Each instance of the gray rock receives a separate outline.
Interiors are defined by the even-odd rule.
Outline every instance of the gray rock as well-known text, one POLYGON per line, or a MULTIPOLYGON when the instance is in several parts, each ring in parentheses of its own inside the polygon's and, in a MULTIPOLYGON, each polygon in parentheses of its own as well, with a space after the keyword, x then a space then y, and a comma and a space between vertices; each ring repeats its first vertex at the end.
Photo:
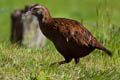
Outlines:
POLYGON ((29 47, 39 47, 44 45, 45 43, 45 37, 42 33, 40 29, 38 21, 36 17, 32 15, 24 16, 23 14, 22 19, 24 27, 23 30, 24 30, 23 35, 23 44, 28 46, 29 47))
POLYGON ((36 17, 32 15, 24 16, 24 11, 20 10, 15 10, 11 15, 11 34, 10 39, 11 43, 18 43, 28 47, 38 48, 43 46, 45 43, 46 38, 45 37, 42 33, 40 29, 38 21, 36 17))

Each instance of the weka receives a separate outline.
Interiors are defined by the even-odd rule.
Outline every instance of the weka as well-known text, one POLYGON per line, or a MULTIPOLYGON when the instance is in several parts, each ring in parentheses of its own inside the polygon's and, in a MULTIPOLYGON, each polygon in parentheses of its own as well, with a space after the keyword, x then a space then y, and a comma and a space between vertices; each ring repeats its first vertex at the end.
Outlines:
MULTIPOLYGON (((27 15, 28 15, 32 14, 36 16, 39 21, 39 23, 41 30, 45 36, 53 42, 57 50, 64 56, 65 60, 63 61, 58 62, 58 64, 70 63, 69 62, 74 58, 75 60, 76 65, 79 61, 79 58, 86 56, 94 50, 97 49, 102 50, 108 54, 110 56, 112 56, 112 53, 110 51, 100 44, 98 40, 94 37, 93 36, 84 26, 77 21, 69 19, 63 18, 52 18, 47 8, 38 4, 34 4, 36 5, 32 5, 30 9, 26 14, 27 15)), ((56 64, 57 62, 53 63, 51 64, 56 64)))

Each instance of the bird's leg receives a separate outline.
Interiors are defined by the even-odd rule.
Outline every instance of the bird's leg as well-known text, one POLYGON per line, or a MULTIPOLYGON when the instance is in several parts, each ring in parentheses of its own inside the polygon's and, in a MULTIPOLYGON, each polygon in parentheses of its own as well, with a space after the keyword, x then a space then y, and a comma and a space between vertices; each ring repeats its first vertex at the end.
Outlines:
POLYGON ((63 60, 63 61, 51 63, 50 65, 52 65, 59 64, 59 65, 67 63, 66 62, 66 60, 63 60))
MULTIPOLYGON (((63 60, 63 61, 51 63, 50 66, 57 64, 61 65, 62 64, 69 63, 65 60, 63 60)), ((45 66, 45 64, 40 64, 40 66, 45 66)))
POLYGON ((65 60, 59 62, 55 62, 49 65, 53 65, 57 64, 61 65, 62 64, 68 63, 73 59, 71 58, 65 58, 65 60))
POLYGON ((75 58, 75 63, 78 64, 79 62, 79 58, 75 58))
MULTIPOLYGON (((67 63, 66 60, 63 60, 63 61, 51 63, 50 66, 57 64, 59 64, 59 65, 67 63)), ((45 66, 45 64, 40 64, 41 66, 45 66)))

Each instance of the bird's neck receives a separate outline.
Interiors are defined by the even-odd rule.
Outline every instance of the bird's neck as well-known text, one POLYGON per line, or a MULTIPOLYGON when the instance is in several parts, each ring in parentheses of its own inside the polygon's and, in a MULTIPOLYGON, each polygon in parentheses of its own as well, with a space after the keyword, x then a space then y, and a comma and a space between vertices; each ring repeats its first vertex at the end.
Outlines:
POLYGON ((41 20, 38 16, 39 25, 48 24, 52 21, 52 17, 50 16, 46 16, 42 19, 41 20))
POLYGON ((49 13, 48 11, 47 13, 45 13, 42 15, 37 15, 37 16, 39 23, 46 23, 50 22, 52 18, 50 14, 49 13))
POLYGON ((44 21, 40 21, 39 19, 39 25, 42 32, 45 36, 51 40, 51 36, 50 35, 52 34, 51 30, 52 32, 51 28, 52 30, 51 21, 52 23, 52 18, 46 18, 48 19, 44 21))

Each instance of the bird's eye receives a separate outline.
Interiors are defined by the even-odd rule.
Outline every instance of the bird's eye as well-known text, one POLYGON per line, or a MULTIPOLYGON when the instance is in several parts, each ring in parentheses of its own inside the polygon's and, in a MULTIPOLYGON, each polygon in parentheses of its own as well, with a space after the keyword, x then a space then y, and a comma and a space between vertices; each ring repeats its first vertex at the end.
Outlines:
POLYGON ((33 8, 32 11, 38 11, 38 8, 33 8))

